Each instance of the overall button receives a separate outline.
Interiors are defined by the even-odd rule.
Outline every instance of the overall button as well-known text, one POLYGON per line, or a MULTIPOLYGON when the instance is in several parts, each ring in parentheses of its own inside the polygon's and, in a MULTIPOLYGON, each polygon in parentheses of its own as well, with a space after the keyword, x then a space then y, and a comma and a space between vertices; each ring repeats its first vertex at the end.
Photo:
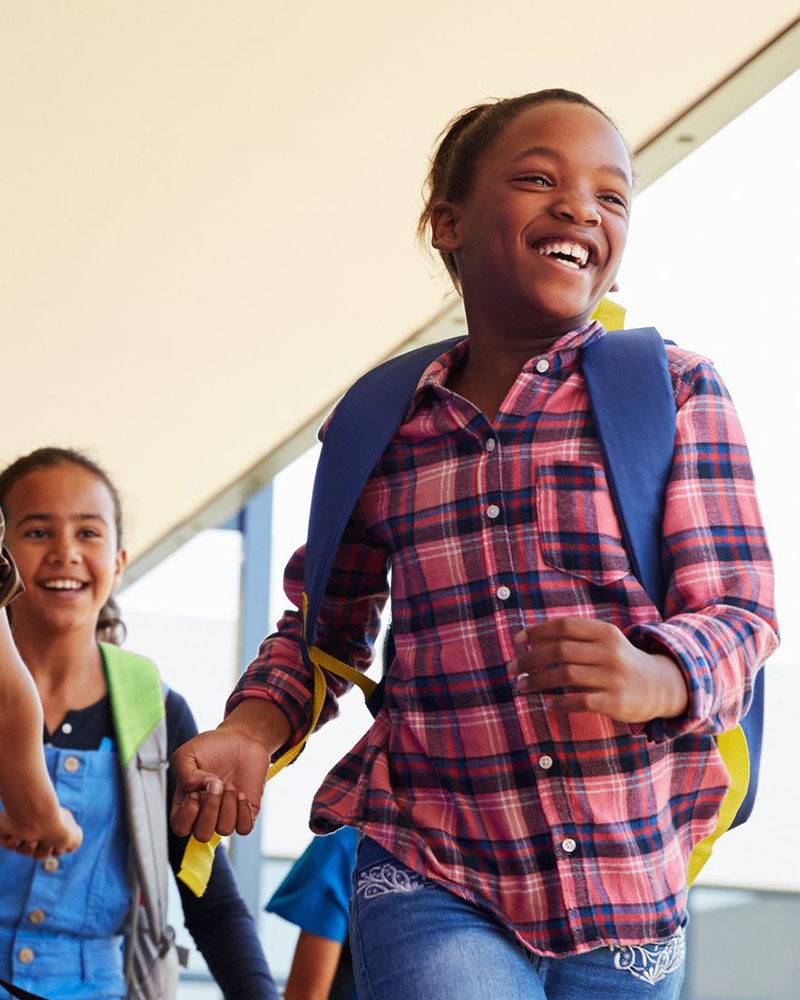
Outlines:
POLYGON ((552 757, 549 755, 542 755, 538 761, 539 766, 543 769, 548 770, 552 767, 554 762, 552 757))
POLYGON ((535 366, 537 371, 542 374, 546 373, 549 369, 550 365, 548 360, 544 358, 540 358, 537 362, 535 366))
POLYGON ((485 449, 489 452, 493 452, 497 445, 496 438, 491 437, 486 440, 485 445, 485 449))
POLYGON ((29 964, 34 960, 35 954, 32 948, 22 947, 17 954, 18 960, 23 964, 29 964))
POLYGON ((487 517, 491 519, 495 519, 499 516, 500 512, 499 506, 492 504, 487 507, 486 512, 487 517))
POLYGON ((29 921, 33 924, 38 925, 44 922, 45 918, 45 913, 42 909, 38 909, 38 908, 31 911, 28 917, 29 921))
POLYGON ((63 733, 68 735, 72 733, 72 728, 73 730, 72 724, 68 722, 64 722, 60 727, 62 732, 63 733))
POLYGON ((46 872, 52 873, 58 870, 60 866, 58 858, 51 856, 43 860, 43 867, 46 872))
POLYGON ((563 840, 561 845, 563 850, 567 853, 571 854, 576 850, 577 844, 575 840, 571 838, 567 838, 563 840))
POLYGON ((496 589, 496 595, 500 600, 504 601, 509 599, 511 595, 510 589, 506 585, 502 585, 496 589))
POLYGON ((81 762, 76 756, 68 756, 64 761, 64 769, 70 773, 75 773, 81 767, 81 762))

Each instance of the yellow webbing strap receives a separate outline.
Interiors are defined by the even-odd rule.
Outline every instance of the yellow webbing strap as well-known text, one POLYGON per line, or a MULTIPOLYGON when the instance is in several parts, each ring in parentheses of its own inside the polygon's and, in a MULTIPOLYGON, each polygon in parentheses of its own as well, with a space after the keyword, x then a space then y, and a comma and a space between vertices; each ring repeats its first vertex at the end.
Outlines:
POLYGON ((599 321, 607 331, 617 331, 624 329, 624 324, 626 312, 625 308, 618 304, 607 298, 603 298, 598 305, 590 318, 599 321))
POLYGON ((690 857, 688 872, 688 883, 690 887, 710 856, 716 842, 730 827, 747 793, 750 774, 750 761, 746 737, 741 726, 735 728, 716 737, 717 746, 731 778, 731 783, 721 805, 714 831, 707 837, 695 846, 690 857))
MULTIPOLYGON (((310 646, 307 651, 314 668, 314 681, 311 723, 300 741, 284 753, 268 770, 267 781, 272 779, 298 756, 310 735, 316 728, 325 700, 327 688, 323 668, 359 687, 366 701, 376 688, 376 683, 357 670, 315 646, 310 646)), ((216 832, 208 843, 201 843, 191 836, 184 853, 178 877, 198 897, 202 896, 207 888, 211 873, 215 851, 221 839, 216 832)), ((304 636, 308 602, 307 595, 303 594, 304 636)))
POLYGON ((210 879, 216 847, 222 839, 218 834, 214 833, 210 841, 206 843, 199 842, 191 836, 184 851, 180 869, 177 876, 198 898, 205 893, 210 879))

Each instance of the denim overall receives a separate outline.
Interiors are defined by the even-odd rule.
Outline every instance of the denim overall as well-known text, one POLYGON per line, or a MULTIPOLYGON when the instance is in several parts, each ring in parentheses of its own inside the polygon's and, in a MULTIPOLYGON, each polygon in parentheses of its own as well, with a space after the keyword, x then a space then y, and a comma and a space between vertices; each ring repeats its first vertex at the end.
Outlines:
MULTIPOLYGON (((0 849, 0 977, 27 991, 55 1000, 119 1000, 126 995, 123 970, 123 929, 130 902, 127 872, 129 845, 118 756, 113 740, 104 737, 98 750, 90 751, 45 747, 47 766, 61 804, 72 811, 85 836, 81 848, 72 855, 38 861, 0 849)), ((0 1000, 9 995, 0 987, 0 1000)))

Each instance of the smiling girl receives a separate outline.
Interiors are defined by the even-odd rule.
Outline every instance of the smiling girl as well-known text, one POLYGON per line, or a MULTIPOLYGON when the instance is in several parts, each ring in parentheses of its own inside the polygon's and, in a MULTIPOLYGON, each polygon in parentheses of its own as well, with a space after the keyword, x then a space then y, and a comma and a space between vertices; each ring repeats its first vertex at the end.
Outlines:
MULTIPOLYGON (((770 564, 742 433, 727 392, 710 361, 671 346, 667 357, 678 416, 675 456, 667 490, 661 549, 667 596, 663 618, 631 570, 609 488, 581 366, 582 352, 607 334, 591 314, 615 282, 627 236, 632 197, 632 162, 618 130, 603 111, 575 92, 550 90, 472 107, 450 123, 433 158, 422 223, 463 297, 469 333, 423 372, 403 422, 374 469, 344 533, 320 615, 317 642, 325 652, 361 670, 367 666, 390 579, 396 654, 387 674, 385 700, 370 730, 329 774, 315 798, 310 825, 319 834, 350 824, 364 831, 356 865, 350 930, 360 1000, 543 1000, 675 1000, 682 981, 688 860, 694 846, 712 832, 729 779, 712 736, 733 727, 749 703, 755 672, 777 643, 770 564)), ((233 829, 237 790, 257 806, 270 755, 299 741, 309 724, 313 677, 300 652, 303 554, 300 548, 287 569, 285 589, 293 604, 238 684, 222 727, 195 739, 172 758, 179 784, 172 825, 201 839, 233 829), (210 773, 223 780, 225 795, 197 795, 210 773)), ((330 679, 326 720, 345 685, 330 679)))
MULTIPOLYGON (((38 689, 44 711, 46 759, 57 790, 69 804, 85 832, 84 844, 72 857, 42 861, 0 849, 0 978, 42 996, 75 1000, 115 1000, 127 996, 151 1000, 175 996, 160 973, 139 978, 134 992, 125 941, 134 904, 129 881, 129 858, 134 832, 129 828, 116 728, 107 689, 107 654, 100 642, 119 644, 125 632, 112 596, 128 560, 123 544, 119 494, 103 470, 78 452, 46 447, 19 459, 0 474, 0 499, 8 519, 8 541, 26 590, 14 604, 11 624, 14 637, 38 689)), ((198 900, 179 883, 186 924, 227 998, 274 1000, 278 998, 249 915, 240 898, 224 853, 219 851, 207 894, 198 900)), ((171 689, 165 695, 166 739, 169 752, 197 732, 188 705, 171 689)), ((167 833, 166 814, 171 778, 162 790, 164 825, 160 832, 157 819, 148 824, 164 842, 153 854, 164 859, 164 867, 153 874, 166 890, 167 861, 177 873, 186 841, 167 833)), ((27 845, 9 836, 4 845, 24 853, 27 845)))

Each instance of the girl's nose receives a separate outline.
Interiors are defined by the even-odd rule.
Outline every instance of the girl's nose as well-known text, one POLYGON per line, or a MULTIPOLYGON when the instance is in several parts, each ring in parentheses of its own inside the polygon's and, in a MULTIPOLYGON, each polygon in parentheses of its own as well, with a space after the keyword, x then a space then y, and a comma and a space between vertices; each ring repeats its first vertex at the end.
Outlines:
POLYGON ((76 547, 72 545, 71 540, 64 538, 54 538, 48 553, 48 558, 50 562, 56 565, 61 565, 78 561, 79 557, 76 547))
POLYGON ((583 226, 598 226, 601 221, 601 216, 593 199, 577 191, 570 193, 563 193, 552 205, 553 214, 559 219, 583 226))

